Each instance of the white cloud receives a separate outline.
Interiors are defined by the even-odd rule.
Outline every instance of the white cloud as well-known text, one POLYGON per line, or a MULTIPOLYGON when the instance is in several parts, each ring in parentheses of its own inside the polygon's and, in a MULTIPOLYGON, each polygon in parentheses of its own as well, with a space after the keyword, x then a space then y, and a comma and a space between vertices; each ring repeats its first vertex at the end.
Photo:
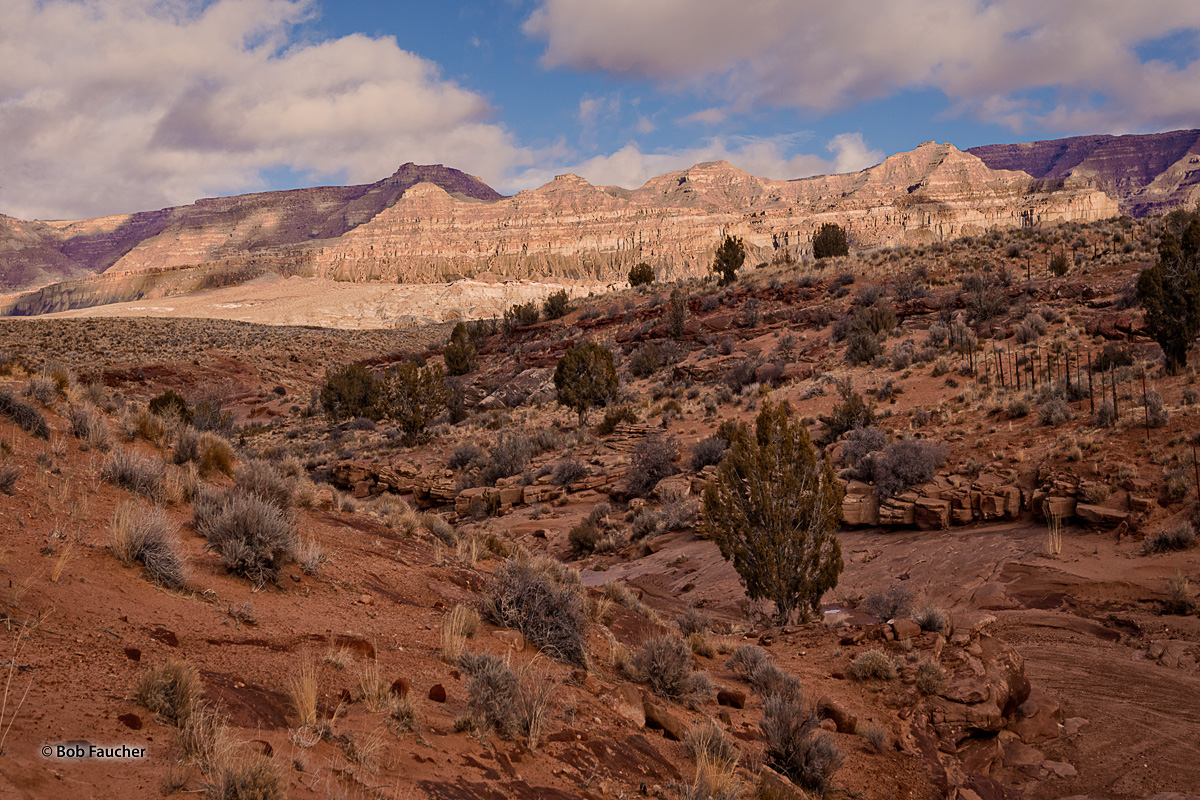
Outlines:
POLYGON ((1200 124, 1200 60, 1180 68, 1165 61, 1140 61, 1138 46, 1179 31, 1200 29, 1200 4, 1192 0, 1060 0, 992 0, 983 3, 958 0, 842 0, 836 4, 819 0, 609 0, 542 0, 525 25, 526 33, 545 40, 544 66, 601 70, 713 97, 737 111, 757 104, 831 111, 907 89, 938 88, 948 96, 954 109, 1017 128, 1035 122, 1065 130, 1151 129, 1200 124), (1029 94, 1044 95, 1038 103, 1029 94))
POLYGON ((562 162, 551 168, 531 168, 520 173, 514 180, 514 186, 542 185, 557 174, 574 173, 599 186, 614 185, 632 189, 661 174, 690 167, 698 163, 723 160, 753 175, 775 179, 791 179, 820 174, 856 171, 882 161, 883 154, 866 146, 861 133, 844 133, 833 138, 825 148, 834 155, 832 159, 812 154, 785 155, 795 146, 799 136, 714 138, 697 147, 644 153, 634 142, 611 154, 596 156, 576 163, 562 162))
POLYGON ((182 0, 5 0, 0 50, 0 211, 25 218, 72 217, 155 208, 213 195, 263 188, 262 170, 286 167, 320 180, 362 182, 378 180, 406 161, 445 163, 497 182, 515 166, 530 164, 534 155, 516 144, 482 97, 441 76, 436 65, 400 48, 393 38, 356 35, 313 43, 295 40, 296 25, 312 14, 311 0, 217 0, 205 4, 182 0))

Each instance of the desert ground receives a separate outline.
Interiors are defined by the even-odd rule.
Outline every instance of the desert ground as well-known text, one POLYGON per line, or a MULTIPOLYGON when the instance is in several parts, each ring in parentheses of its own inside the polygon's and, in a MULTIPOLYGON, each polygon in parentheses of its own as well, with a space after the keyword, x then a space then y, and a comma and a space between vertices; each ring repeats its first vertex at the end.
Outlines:
POLYGON ((1118 219, 865 252, 818 262, 747 264, 729 287, 701 279, 573 296, 566 315, 529 324, 477 325, 476 366, 452 379, 447 407, 412 437, 391 417, 331 419, 321 392, 332 372, 358 362, 377 375, 406 363, 442 366, 452 324, 386 325, 396 316, 435 317, 372 285, 311 290, 296 278, 164 302, 179 319, 138 304, 58 318, 0 320, 0 559, 6 658, 0 665, 0 787, 12 797, 571 798, 956 798, 960 800, 1184 800, 1200 788, 1200 620, 1197 616, 1196 484, 1193 442, 1199 409, 1195 361, 1171 376, 1131 297, 1135 275, 1154 260, 1162 219, 1118 219), (774 622, 703 531, 701 494, 722 463, 710 440, 723 422, 747 422, 782 399, 836 468, 846 491, 839 537, 845 568, 811 621, 774 622), (842 759, 819 788, 782 768, 764 724, 769 684, 794 678, 811 725, 803 731, 842 759), (585 419, 556 402, 554 368, 566 349, 589 340, 615 352, 620 396, 585 419), (254 568, 217 538, 235 499, 254 493, 287 543, 254 568), (569 644, 505 617, 501 598, 515 576, 538 583, 578 627, 569 644), (146 749, 142 758, 58 758, 55 748, 69 743, 146 749), (889 446, 916 441, 929 469, 886 471, 889 446), (687 653, 671 686, 646 655, 656 646, 687 653), (852 394, 873 411, 867 424, 830 434, 852 394), (1065 275, 1047 270, 1054 253, 1071 254, 1065 275), (135 548, 141 530, 163 549, 135 548), (232 306, 263 303, 263 318, 232 306))

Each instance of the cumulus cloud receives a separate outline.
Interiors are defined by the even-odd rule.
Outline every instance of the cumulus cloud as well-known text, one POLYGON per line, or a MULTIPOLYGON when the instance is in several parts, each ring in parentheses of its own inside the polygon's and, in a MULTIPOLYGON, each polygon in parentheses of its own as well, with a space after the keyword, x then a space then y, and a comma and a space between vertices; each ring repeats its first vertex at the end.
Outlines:
POLYGON ((297 41, 296 27, 313 13, 311 0, 15 0, 6 0, 0 47, 0 212, 27 218, 77 217, 187 203, 199 197, 263 188, 265 170, 288 169, 320 181, 371 182, 389 174, 404 161, 446 163, 496 181, 516 165, 530 164, 535 155, 516 144, 482 97, 441 76, 436 65, 400 48, 393 38, 357 35, 317 42, 297 41))
POLYGON ((1196 124, 1200 115, 1200 62, 1143 57, 1156 40, 1200 29, 1200 5, 1193 0, 1062 0, 993 0, 981 3, 958 0, 843 0, 837 4, 812 0, 748 0, 733 5, 725 0, 542 0, 525 24, 525 33, 545 40, 544 66, 603 71, 716 98, 735 110, 761 105, 832 111, 908 89, 941 89, 956 111, 1017 129, 1034 122, 1059 130, 1140 130, 1196 124))
POLYGON ((631 143, 610 154, 596 156, 574 163, 564 162, 555 168, 531 168, 520 173, 515 180, 517 185, 540 185, 552 179, 557 174, 576 173, 594 185, 614 185, 632 189, 661 174, 690 167, 698 163, 723 160, 753 175, 775 179, 790 179, 814 175, 857 171, 883 160, 883 153, 867 146, 861 133, 844 133, 833 138, 825 148, 832 157, 809 154, 787 155, 796 145, 801 136, 713 138, 696 147, 644 153, 637 144, 631 143))

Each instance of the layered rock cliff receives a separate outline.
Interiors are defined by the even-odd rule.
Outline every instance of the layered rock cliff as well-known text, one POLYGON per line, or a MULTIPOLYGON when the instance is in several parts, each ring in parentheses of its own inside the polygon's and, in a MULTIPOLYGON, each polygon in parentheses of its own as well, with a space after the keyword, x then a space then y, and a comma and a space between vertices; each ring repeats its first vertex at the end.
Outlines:
POLYGON ((928 143, 858 173, 779 181, 752 176, 724 162, 706 163, 655 178, 636 190, 593 186, 575 175, 561 176, 540 188, 504 198, 476 179, 448 167, 406 165, 386 180, 363 186, 317 188, 204 200, 190 206, 76 222, 25 222, 0 217, 0 270, 10 288, 75 277, 67 286, 52 286, 7 304, 6 314, 28 314, 200 290, 271 272, 355 281, 425 283, 467 278, 624 280, 631 264, 648 261, 661 278, 704 274, 723 234, 743 236, 751 264, 771 258, 807 256, 814 232, 826 221, 847 226, 854 247, 939 240, 989 229, 1104 218, 1118 213, 1116 203, 1084 177, 1040 181, 1023 172, 990 169, 979 158, 947 144, 928 143))
POLYGON ((970 148, 967 152, 976 155, 992 169, 1023 171, 1036 178, 1073 178, 1090 180, 1119 202, 1122 213, 1132 216, 1145 216, 1180 206, 1194 206, 1200 198, 1200 130, 1183 130, 1157 134, 1113 136, 1097 135, 1027 143, 992 145, 970 148))

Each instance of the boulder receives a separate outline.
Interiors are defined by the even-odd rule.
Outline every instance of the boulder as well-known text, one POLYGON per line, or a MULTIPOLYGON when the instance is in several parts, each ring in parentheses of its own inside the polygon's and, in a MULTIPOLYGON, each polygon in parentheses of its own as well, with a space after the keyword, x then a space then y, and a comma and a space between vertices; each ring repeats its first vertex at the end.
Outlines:
POLYGON ((1080 503, 1076 505, 1075 514, 1081 519, 1090 524, 1106 527, 1114 527, 1128 520, 1129 512, 1098 505, 1080 503))
POLYGON ((857 717, 835 700, 827 696, 822 698, 818 701, 817 708, 818 714, 824 718, 834 722, 836 731, 840 733, 853 734, 857 732, 858 726, 857 717))
POLYGON ((1048 741, 1058 737, 1062 730, 1063 714, 1059 703, 1037 687, 1033 687, 1025 701, 1018 706, 1014 718, 1009 722, 1008 729, 1017 735, 1026 745, 1048 741))
POLYGON ((741 709, 745 708, 747 697, 745 692, 738 690, 721 689, 717 693, 717 701, 719 705, 741 709))
POLYGON ((662 706, 648 700, 644 700, 643 704, 645 715, 645 728, 662 730, 666 738, 677 741, 683 741, 687 731, 686 727, 681 720, 662 706))
POLYGON ((646 715, 640 691, 630 684, 620 684, 600 695, 601 701, 610 706, 616 713, 640 727, 646 726, 646 715))
POLYGON ((910 619, 896 619, 891 622, 892 628, 896 641, 901 641, 914 638, 921 634, 921 628, 916 622, 910 619))
POLYGON ((941 499, 924 497, 915 501, 914 519, 916 526, 923 530, 939 530, 950 527, 951 508, 950 501, 941 499))

